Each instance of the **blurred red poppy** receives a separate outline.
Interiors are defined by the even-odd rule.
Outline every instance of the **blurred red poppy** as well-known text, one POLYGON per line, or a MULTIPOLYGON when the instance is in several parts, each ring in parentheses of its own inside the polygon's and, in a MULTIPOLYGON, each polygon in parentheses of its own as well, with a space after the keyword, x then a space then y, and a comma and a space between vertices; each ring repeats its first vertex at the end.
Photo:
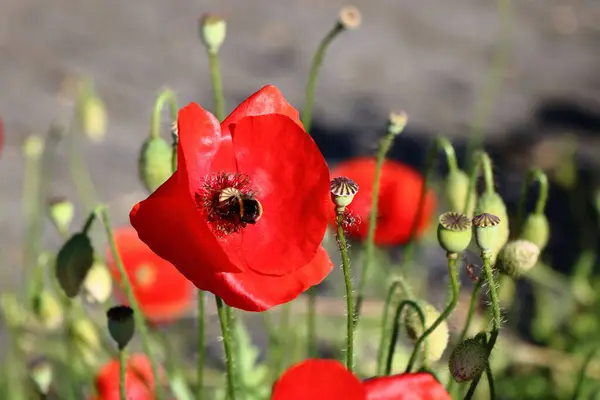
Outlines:
POLYGON ((421 373, 405 374, 374 378, 362 382, 350 372, 337 360, 309 359, 291 367, 275 382, 272 393, 271 400, 299 400, 303 399, 320 400, 342 399, 347 400, 451 400, 450 396, 443 387, 431 374, 421 373))
MULTIPOLYGON (((128 357, 125 381, 127 400, 154 400, 155 396, 153 392, 154 382, 150 361, 144 354, 135 354, 128 357)), ((115 359, 108 362, 103 366, 96 377, 96 385, 97 395, 96 400, 120 400, 120 382, 119 378, 120 366, 119 360, 115 359)))
POLYGON ((130 214, 131 223, 141 239, 157 254, 172 263, 199 288, 214 293, 231 306, 249 311, 262 311, 291 300, 310 287, 321 282, 334 266, 320 245, 325 233, 328 217, 333 207, 329 198, 329 172, 323 156, 311 137, 303 129, 296 110, 285 100, 277 88, 266 86, 243 102, 220 125, 213 115, 193 103, 180 110, 178 118, 179 147, 177 172, 147 199, 135 205, 130 214))
MULTIPOLYGON (((391 160, 385 160, 381 171, 378 207, 378 216, 374 242, 380 245, 388 245, 405 244, 410 240, 411 230, 417 216, 420 198, 424 182, 423 176, 410 166, 391 160)), ((376 162, 376 158, 360 157, 339 163, 331 172, 331 177, 345 176, 354 180, 359 186, 359 191, 347 209, 359 218, 357 226, 348 233, 355 238, 362 240, 366 239, 369 225, 369 218, 372 207, 372 199, 376 162)), ((423 210, 416 229, 417 237, 421 235, 429 225, 436 203, 433 191, 429 190, 426 195, 423 210)))
MULTIPOLYGON (((115 240, 126 271, 133 288, 134 294, 143 313, 150 322, 157 323, 165 323, 175 320, 184 314, 194 303, 194 287, 189 280, 180 273, 174 266, 157 255, 144 243, 139 239, 135 230, 130 227, 126 227, 115 230, 115 240)), ((107 257, 108 265, 113 276, 117 283, 121 281, 120 274, 109 250, 107 257)), ((121 302, 127 303, 124 293, 117 290, 116 294, 121 302)))

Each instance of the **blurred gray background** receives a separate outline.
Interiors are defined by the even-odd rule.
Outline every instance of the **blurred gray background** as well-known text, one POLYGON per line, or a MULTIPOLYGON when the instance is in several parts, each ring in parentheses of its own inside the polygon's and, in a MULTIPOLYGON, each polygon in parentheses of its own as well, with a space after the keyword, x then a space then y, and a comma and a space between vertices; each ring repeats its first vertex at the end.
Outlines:
MULTIPOLYGON (((303 105, 304 87, 313 52, 336 19, 344 1, 290 0, 212 1, 192 0, 0 0, 0 113, 5 123, 6 146, 0 159, 0 289, 15 282, 14 272, 20 265, 24 227, 21 202, 23 171, 22 145, 28 133, 44 134, 52 120, 65 117, 69 109, 56 95, 65 76, 79 73, 93 78, 99 95, 106 101, 109 115, 108 135, 103 143, 86 145, 85 156, 101 199, 110 204, 117 225, 126 223, 130 206, 146 195, 137 178, 138 149, 149 128, 150 115, 156 94, 167 84, 177 92, 180 106, 192 100, 213 107, 207 59, 197 34, 197 21, 204 12, 219 12, 228 21, 228 36, 220 54, 227 110, 267 83, 277 85, 288 99, 299 108, 303 105)), ((314 123, 315 138, 331 163, 350 156, 372 152, 385 128, 388 111, 404 109, 410 116, 410 127, 396 143, 390 155, 415 165, 421 165, 427 141, 435 134, 445 134, 457 142, 459 152, 469 131, 502 33, 497 1, 465 0, 361 0, 353 2, 362 12, 362 25, 358 30, 345 33, 332 44, 319 78, 314 123)), ((596 133, 600 125, 600 3, 596 0, 514 0, 511 9, 509 61, 484 129, 490 149, 507 174, 529 164, 546 162, 564 133, 576 133, 585 142, 580 157, 592 163, 598 151, 596 133)), ((50 188, 51 195, 76 196, 66 168, 66 152, 62 148, 50 188)), ((503 188, 510 200, 512 186, 508 177, 503 188)), ((49 244, 60 240, 49 230, 49 244)))

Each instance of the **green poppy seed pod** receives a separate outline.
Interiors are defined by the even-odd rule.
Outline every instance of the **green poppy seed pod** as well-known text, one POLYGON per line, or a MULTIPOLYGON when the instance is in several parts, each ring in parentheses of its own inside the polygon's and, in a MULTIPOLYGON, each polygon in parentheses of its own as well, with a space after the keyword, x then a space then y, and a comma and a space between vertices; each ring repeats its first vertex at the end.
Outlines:
POLYGON ((90 303, 104 303, 110 296, 112 292, 112 277, 109 270, 102 262, 96 260, 88 273, 83 284, 83 294, 86 301, 90 303))
POLYGON ((127 306, 122 305, 120 306, 112 307, 107 311, 108 327, 109 332, 112 338, 117 344, 120 350, 124 349, 131 340, 135 331, 135 322, 133 316, 133 310, 127 306))
POLYGON ((472 224, 470 219, 463 214, 456 212, 447 212, 440 215, 437 233, 438 241, 441 247, 448 253, 461 253, 468 247, 472 237, 472 224))
POLYGON ((200 22, 200 36, 202 41, 210 53, 216 54, 226 38, 226 24, 225 20, 218 16, 213 14, 208 14, 203 17, 200 22))
POLYGON ((63 312, 60 304, 56 297, 48 290, 43 289, 36 294, 33 300, 33 310, 37 320, 45 329, 54 330, 61 326, 63 321, 63 312))
POLYGON ((499 239, 499 233, 498 226, 500 223, 500 218, 495 215, 487 213, 482 213, 473 218, 472 222, 475 232, 475 236, 476 242, 482 253, 483 254, 491 254, 496 247, 499 239))
MULTIPOLYGON (((442 356, 447 346, 449 337, 449 327, 444 319, 426 339, 427 345, 427 359, 433 362, 438 361, 442 356)), ((411 340, 416 341, 424 332, 419 314, 411 306, 405 314, 405 322, 407 334, 411 340)), ((428 329, 439 318, 440 314, 434 306, 425 302, 419 301, 418 303, 424 315, 425 328, 428 329)))
POLYGON ((45 395, 49 394, 50 387, 52 383, 53 377, 53 371, 52 366, 50 362, 44 358, 40 358, 32 362, 29 367, 29 371, 31 379, 35 385, 39 393, 45 395))
POLYGON ((520 239, 508 242, 502 249, 499 254, 496 263, 496 267, 503 273, 511 277, 518 277, 528 272, 530 269, 534 267, 540 254, 540 250, 537 245, 529 241, 520 239))
POLYGON ((139 175, 142 182, 146 189, 151 193, 163 184, 172 174, 172 147, 163 138, 159 137, 154 138, 150 137, 144 143, 141 150, 139 161, 139 175))
POLYGON ((72 221, 74 216, 74 207, 73 203, 66 199, 62 198, 58 198, 50 200, 49 205, 49 215, 52 222, 55 225, 59 232, 68 232, 72 221))
POLYGON ((408 121, 408 115, 404 112, 397 113, 393 112, 389 114, 388 123, 388 131, 394 135, 400 134, 404 129, 408 121))
MULTIPOLYGON (((460 213, 464 212, 469 186, 469 177, 464 171, 457 169, 457 170, 450 172, 446 178, 445 185, 445 196, 449 204, 451 211, 460 212, 460 213)), ((470 194, 469 208, 466 213, 467 216, 472 217, 477 201, 476 191, 472 190, 470 194)))
POLYGON ((361 13, 356 7, 352 6, 346 6, 341 9, 339 16, 338 23, 345 29, 350 30, 355 29, 360 26, 361 22, 361 13))
POLYGON ((479 198, 475 212, 476 214, 488 213, 497 216, 500 220, 498 226, 497 241, 495 246, 491 250, 491 255, 492 262, 495 262, 496 257, 500 250, 508 241, 510 234, 508 214, 505 203, 504 202, 500 195, 495 192, 487 192, 482 194, 479 198))
POLYGON ((79 318, 73 322, 72 329, 72 334, 79 351, 85 363, 89 365, 94 365, 97 361, 97 356, 100 349, 101 351, 101 339, 94 325, 89 319, 79 318))
POLYGON ((105 106, 102 100, 98 96, 93 93, 89 93, 81 103, 80 108, 80 116, 81 128, 85 135, 93 142, 101 142, 104 138, 106 133, 107 119, 107 115, 105 106))
POLYGON ((71 298, 77 296, 89 270, 90 270, 93 264, 93 249, 89 237, 84 233, 77 233, 72 236, 63 246, 58 253, 56 261, 55 271, 58 282, 67 296, 71 298))
POLYGON ((358 185, 351 179, 346 177, 337 177, 332 180, 330 184, 330 188, 331 196, 332 200, 336 206, 336 211, 338 214, 342 214, 347 206, 351 203, 354 197, 359 189, 358 185))
POLYGON ((544 249, 549 241, 550 231, 549 223, 547 217, 543 214, 529 214, 523 224, 520 235, 520 239, 528 240, 538 246, 540 251, 544 249))
POLYGON ((449 360, 449 369, 452 376, 457 382, 471 381, 480 375, 485 370, 488 354, 486 346, 482 342, 481 340, 474 338, 469 338, 458 344, 451 353, 449 360))

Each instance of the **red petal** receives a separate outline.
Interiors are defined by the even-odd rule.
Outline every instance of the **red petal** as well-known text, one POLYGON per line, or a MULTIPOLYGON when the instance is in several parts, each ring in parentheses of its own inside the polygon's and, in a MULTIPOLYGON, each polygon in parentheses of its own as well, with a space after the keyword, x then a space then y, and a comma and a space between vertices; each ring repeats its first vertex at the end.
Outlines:
POLYGON ((452 400, 442 384, 437 381, 433 375, 426 373, 415 373, 411 374, 405 374, 375 378, 364 381, 363 384, 366 389, 368 400, 452 400))
POLYGON ((246 227, 242 233, 242 252, 248 267, 259 273, 271 275, 284 275, 305 265, 313 258, 324 236, 330 211, 333 207, 329 198, 329 171, 323 156, 310 136, 287 116, 274 114, 264 116, 244 118, 232 128, 234 150, 238 171, 249 176, 252 184, 263 207, 263 215, 256 225, 246 227))
POLYGON ((335 360, 315 359, 308 359, 289 368, 278 380, 274 385, 272 393, 271 400, 331 400, 335 399, 354 400, 366 400, 365 390, 358 379, 339 362, 335 360))
MULTIPOLYGON (((153 323, 162 323, 175 320, 187 311, 193 304, 194 288, 190 281, 183 276, 174 266, 157 255, 144 243, 139 239, 135 230, 131 226, 115 230, 115 238, 120 255, 133 288, 134 294, 144 315, 153 323)), ((120 283, 121 276, 109 250, 107 257, 108 264, 115 280, 120 283)), ((126 303, 126 298, 122 292, 116 292, 119 298, 126 303)))
POLYGON ((262 275, 250 270, 240 273, 228 273, 218 274, 210 280, 206 279, 206 287, 202 288, 218 295, 230 306, 247 311, 259 312, 267 310, 273 307, 293 300, 310 287, 320 283, 332 270, 333 265, 324 247, 319 247, 317 253, 311 262, 299 269, 283 276, 276 276, 262 275))
POLYGON ((203 279, 206 273, 227 272, 236 272, 241 271, 222 249, 204 221, 199 219, 194 205, 187 193, 179 185, 179 170, 151 195, 145 200, 134 206, 130 213, 130 222, 137 232, 140 239, 145 243, 159 256, 173 264, 180 272, 198 287, 203 284, 203 279))
MULTIPOLYGON (((416 170, 404 164, 391 160, 386 160, 383 165, 380 180, 379 209, 375 239, 376 244, 385 245, 404 244, 409 241, 412 227, 417 214, 422 187, 424 179, 416 170)), ((368 231, 370 213, 372 206, 372 195, 376 163, 375 158, 360 157, 341 163, 332 170, 331 177, 346 176, 354 180, 359 186, 359 191, 353 201, 348 208, 354 213, 360 216, 361 222, 354 236, 360 239, 365 239, 368 231)), ((431 189, 427 194, 421 218, 417 228, 417 236, 421 235, 429 224, 431 215, 435 208, 435 198, 431 189)))

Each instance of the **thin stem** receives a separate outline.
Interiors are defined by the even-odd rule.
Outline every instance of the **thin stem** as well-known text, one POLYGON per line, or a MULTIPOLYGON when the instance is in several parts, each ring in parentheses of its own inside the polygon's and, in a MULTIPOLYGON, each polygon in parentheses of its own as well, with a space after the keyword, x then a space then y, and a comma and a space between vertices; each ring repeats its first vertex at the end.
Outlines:
POLYGON ((287 343, 286 339, 288 338, 289 327, 291 315, 291 302, 287 302, 281 306, 281 311, 279 319, 279 328, 278 330, 276 347, 277 351, 274 357, 273 364, 273 374, 274 378, 278 378, 282 371, 284 363, 284 347, 287 343))
POLYGON ((495 192, 494 185, 493 172, 491 160, 489 156, 486 152, 480 151, 474 154, 474 159, 471 170, 469 174, 469 183, 465 205, 464 212, 466 214, 470 207, 471 197, 471 193, 476 190, 475 186, 481 170, 483 170, 484 179, 486 188, 486 192, 491 193, 495 192))
POLYGON ((322 40, 319 45, 313 57, 312 63, 306 87, 305 101, 305 105, 301 113, 301 121, 307 133, 311 131, 312 111, 313 110, 316 87, 318 74, 324 58, 326 51, 330 44, 338 34, 345 30, 341 23, 337 22, 334 26, 322 40))
POLYGON ((482 375, 480 374, 474 379, 469 387, 468 391, 464 398, 464 400, 471 400, 475 393, 475 391, 478 385, 482 375))
POLYGON ((549 187, 547 175, 540 169, 535 168, 529 171, 522 188, 519 204, 517 218, 517 232, 519 232, 524 221, 525 211, 529 190, 533 182, 537 181, 539 185, 539 193, 534 211, 535 214, 543 214, 548 198, 549 187))
POLYGON ((489 363, 489 361, 486 365, 486 370, 485 370, 488 383, 490 398, 492 400, 496 399, 496 395, 495 384, 493 375, 491 367, 489 363))
POLYGON ((83 150, 80 146, 79 127, 77 123, 77 118, 74 118, 70 126, 68 134, 70 140, 69 159, 69 170, 78 195, 83 204, 86 209, 85 211, 89 211, 93 209, 98 198, 93 182, 92 178, 85 162, 83 155, 83 150))
POLYGON ((466 160, 471 160, 471 155, 476 151, 482 147, 485 124, 492 113, 494 104, 494 98, 501 87, 503 75, 508 65, 510 52, 511 12, 511 7, 510 0, 498 0, 501 27, 500 36, 500 40, 490 69, 483 85, 482 91, 476 104, 475 116, 467 145, 466 160))
MULTIPOLYGON (((73 369, 77 361, 76 350, 73 346, 67 346, 66 353, 66 357, 69 369, 68 392, 69 399, 74 400, 78 398, 77 387, 77 378, 73 369)), ((68 299, 64 305, 65 319, 64 324, 66 337, 68 342, 71 343, 74 341, 74 305, 71 299, 68 299)))
POLYGON ((208 50, 208 53, 210 72, 213 90, 214 98, 215 114, 218 120, 221 122, 225 119, 224 103, 224 99, 221 75, 218 58, 217 52, 208 50))
POLYGON ((382 139, 380 147, 377 155, 372 194, 371 207, 369 219, 368 231, 365 246, 365 250, 364 261, 361 272, 356 303, 354 309, 355 314, 354 317, 355 324, 357 324, 360 316, 360 312, 364 298, 364 294, 368 273, 373 260, 375 245, 374 241, 377 223, 378 211, 378 204, 380 188, 380 182, 381 172, 386 155, 390 149, 394 139, 400 132, 393 129, 388 129, 386 136, 382 139))
POLYGON ((127 400, 126 383, 126 372, 127 364, 126 366, 127 360, 126 351, 124 348, 119 350, 119 355, 120 369, 119 378, 120 400, 127 400))
POLYGON ((342 266, 344 277, 346 291, 347 315, 347 333, 346 356, 346 366, 349 371, 353 373, 354 365, 354 353, 353 349, 354 345, 354 323, 353 300, 352 284, 350 270, 350 262, 348 254, 348 247, 345 238, 342 223, 343 215, 339 214, 337 217, 337 240, 342 259, 342 266))
MULTIPOLYGON (((225 314, 227 318, 227 322, 228 326, 230 332, 232 332, 231 339, 231 347, 233 355, 231 359, 231 367, 233 372, 234 380, 234 384, 237 385, 239 382, 243 382, 241 377, 239 371, 236 361, 241 358, 241 350, 239 346, 239 329, 237 325, 236 317, 233 309, 225 304, 225 314)), ((235 390, 237 394, 239 392, 239 388, 236 386, 235 390)))
POLYGON ((204 373, 206 349, 205 348, 205 318, 204 291, 198 290, 197 293, 198 323, 198 348, 197 371, 196 399, 200 400, 203 398, 204 382, 204 373))
POLYGON ((425 340, 442 322, 448 318, 458 303, 459 289, 458 274, 456 268, 457 258, 457 254, 448 254, 448 269, 451 282, 452 296, 451 301, 439 317, 419 338, 416 342, 405 372, 410 373, 413 367, 421 345, 425 340))
POLYGON ((308 357, 313 358, 317 357, 317 339, 316 316, 317 296, 316 287, 314 286, 308 289, 307 319, 307 349, 308 357))
POLYGON ((585 360, 582 366, 579 374, 577 383, 575 387, 573 395, 571 399, 574 400, 578 400, 582 393, 584 381, 585 381, 586 371, 588 367, 598 350, 599 349, 593 349, 588 355, 585 360))
POLYGON ((160 93, 155 102, 153 111, 152 115, 150 135, 153 138, 158 138, 160 134, 161 117, 162 111, 166 103, 168 102, 170 107, 170 112, 172 121, 176 121, 177 117, 177 106, 175 93, 170 89, 165 89, 160 93))
POLYGON ((147 354, 150 361, 155 385, 155 390, 158 400, 164 399, 164 393, 162 383, 158 370, 158 365, 151 348, 148 329, 144 316, 135 297, 131 283, 127 274, 117 247, 111 225, 111 220, 107 210, 104 206, 99 206, 96 210, 103 222, 110 249, 120 274, 122 284, 128 301, 134 312, 133 314, 136 326, 139 330, 144 351, 147 354))
POLYGON ((425 329, 425 317, 423 312, 421 308, 415 301, 411 300, 403 300, 398 306, 395 313, 394 320, 393 330, 389 344, 387 353, 385 371, 382 373, 389 376, 391 373, 393 363, 393 359, 398 338, 401 324, 400 323, 402 312, 406 306, 412 307, 417 313, 420 319, 423 329, 425 329))
POLYGON ((227 387, 229 400, 236 400, 235 379, 233 364, 233 352, 232 337, 230 328, 228 325, 228 319, 226 310, 222 299, 215 295, 216 304, 222 332, 226 359, 227 377, 227 387))
POLYGON ((409 297, 402 287, 407 285, 401 278, 392 283, 388 291, 384 305, 380 337, 377 360, 377 375, 379 376, 384 373, 384 368, 385 356, 384 349, 389 340, 390 329, 388 329, 390 308, 395 294, 400 289, 403 293, 405 297, 409 297))

